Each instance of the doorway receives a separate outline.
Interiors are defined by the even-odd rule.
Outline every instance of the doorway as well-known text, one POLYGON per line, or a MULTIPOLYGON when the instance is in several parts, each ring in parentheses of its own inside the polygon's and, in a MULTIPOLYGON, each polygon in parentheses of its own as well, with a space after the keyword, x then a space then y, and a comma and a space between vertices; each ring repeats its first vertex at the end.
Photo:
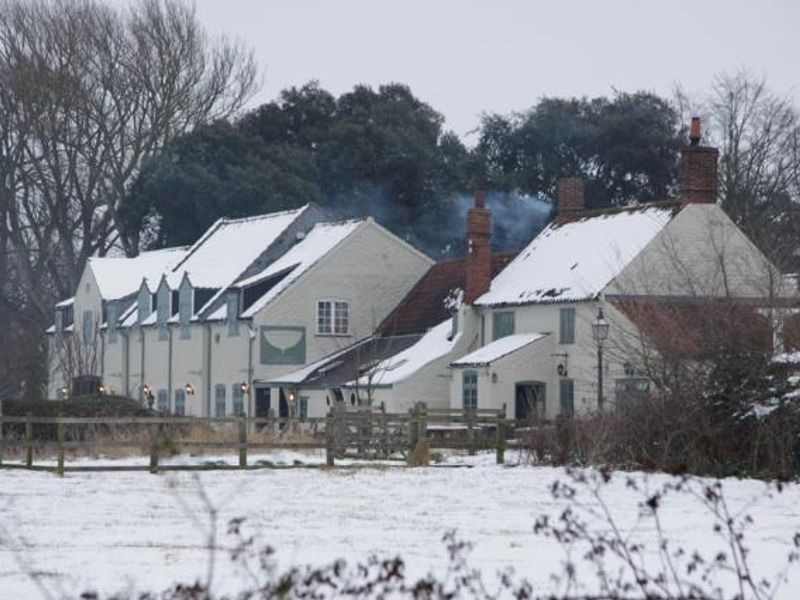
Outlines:
POLYGON ((256 418, 268 418, 271 410, 271 388, 267 387, 255 387, 255 414, 256 418))
POLYGON ((537 422, 545 419, 546 413, 546 386, 544 382, 538 381, 530 381, 516 383, 515 406, 515 419, 518 421, 537 422))

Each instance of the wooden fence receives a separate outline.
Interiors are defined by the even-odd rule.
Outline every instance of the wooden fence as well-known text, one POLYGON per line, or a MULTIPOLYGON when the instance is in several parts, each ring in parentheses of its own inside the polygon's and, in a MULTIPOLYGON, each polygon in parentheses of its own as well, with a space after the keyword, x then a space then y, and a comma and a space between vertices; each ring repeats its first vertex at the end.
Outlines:
POLYGON ((417 449, 463 449, 474 455, 478 449, 495 449, 497 464, 503 463, 509 430, 504 407, 500 410, 429 409, 422 402, 406 413, 389 413, 382 407, 333 409, 323 418, 260 418, 246 417, 206 418, 170 416, 105 418, 69 417, 3 416, 0 403, 0 468, 15 468, 53 470, 52 466, 35 463, 36 455, 55 454, 55 473, 62 474, 68 470, 147 470, 154 473, 164 470, 246 469, 273 465, 248 463, 248 451, 274 449, 325 449, 326 465, 333 468, 337 459, 406 460, 417 449), (67 453, 119 452, 122 448, 149 455, 149 465, 65 465, 67 453), (214 449, 233 451, 238 455, 238 464, 163 464, 162 459, 181 450, 214 449), (9 449, 18 459, 10 460, 9 449))

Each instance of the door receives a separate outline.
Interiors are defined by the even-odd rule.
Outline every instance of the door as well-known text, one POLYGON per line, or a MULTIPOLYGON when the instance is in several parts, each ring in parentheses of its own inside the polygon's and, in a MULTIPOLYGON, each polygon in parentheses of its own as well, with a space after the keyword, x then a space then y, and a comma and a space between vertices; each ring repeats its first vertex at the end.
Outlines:
POLYGON ((524 382, 516 384, 515 413, 515 419, 519 421, 537 421, 545 419, 545 404, 546 388, 544 382, 534 381, 532 382, 524 382))
POLYGON ((279 418, 284 419, 289 417, 289 405, 284 391, 281 387, 279 397, 279 418))
POLYGON ((271 388, 267 387, 257 387, 255 390, 255 410, 257 418, 268 418, 271 408, 271 388))

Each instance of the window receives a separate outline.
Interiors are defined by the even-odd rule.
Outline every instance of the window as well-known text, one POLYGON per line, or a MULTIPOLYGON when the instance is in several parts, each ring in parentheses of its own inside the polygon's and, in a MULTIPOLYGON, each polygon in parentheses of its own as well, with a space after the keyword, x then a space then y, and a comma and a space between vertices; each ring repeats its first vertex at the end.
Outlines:
POLYGON ((571 344, 575 342, 575 308, 565 308, 560 310, 560 338, 559 342, 562 344, 571 344))
POLYGON ((157 393, 157 410, 160 412, 165 413, 169 411, 169 404, 168 391, 165 389, 159 389, 157 393))
POLYGON ((574 414, 574 381, 571 379, 560 379, 560 415, 564 417, 572 417, 574 414))
POLYGON ((615 380, 615 403, 617 410, 622 409, 630 405, 643 399, 649 392, 649 388, 650 384, 648 378, 638 377, 627 377, 615 380))
POLYGON ((514 334, 515 326, 515 316, 513 311, 507 311, 503 312, 497 312, 493 313, 493 341, 514 334))
POLYGON ((463 408, 466 410, 476 410, 478 405, 477 399, 478 387, 478 375, 476 371, 473 370, 463 371, 462 380, 462 394, 463 408))
POLYGON ((93 343, 94 339, 94 320, 92 311, 84 311, 83 316, 83 340, 85 345, 89 345, 93 343))
POLYGON ((233 410, 233 414, 238 417, 245 415, 244 398, 244 392, 242 388, 241 384, 233 384, 232 389, 233 410))
POLYGON ((299 416, 300 420, 306 420, 308 417, 308 404, 309 398, 306 396, 300 396, 299 401, 299 416))
POLYGON ((184 416, 186 413, 186 393, 184 389, 179 389, 174 391, 175 401, 175 406, 174 411, 176 415, 180 416, 184 416))
POLYGON ((329 300, 319 300, 317 303, 317 333, 321 335, 347 335, 349 332, 349 303, 345 301, 329 300))
POLYGON ((224 384, 217 384, 215 387, 215 417, 224 417, 226 413, 226 388, 224 384))
POLYGON ((228 336, 239 336, 239 322, 238 318, 239 314, 239 296, 238 292, 229 292, 227 298, 228 336))

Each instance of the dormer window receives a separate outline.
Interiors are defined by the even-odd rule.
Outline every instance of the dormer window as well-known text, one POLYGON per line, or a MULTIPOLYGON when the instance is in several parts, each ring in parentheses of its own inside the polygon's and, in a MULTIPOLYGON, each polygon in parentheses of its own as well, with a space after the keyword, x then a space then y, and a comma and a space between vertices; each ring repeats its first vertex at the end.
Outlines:
POLYGON ((317 301, 317 335, 349 335, 349 303, 346 301, 331 299, 326 299, 317 301))
POLYGON ((181 339, 187 339, 191 338, 191 328, 190 323, 192 315, 193 305, 193 289, 188 279, 184 278, 181 284, 179 292, 179 313, 180 335, 181 339))
POLYGON ((227 308, 228 330, 228 336, 239 336, 239 310, 240 306, 239 299, 239 292, 235 290, 230 290, 227 295, 227 308))
POLYGON ((119 317, 118 312, 118 305, 116 301, 110 301, 107 305, 106 313, 107 312, 106 320, 107 326, 107 337, 108 343, 113 344, 117 342, 117 321, 119 317))
POLYGON ((150 293, 146 283, 143 283, 139 291, 137 307, 137 324, 140 325, 149 317, 153 309, 153 294, 150 293))
POLYGON ((159 335, 159 340, 166 340, 169 338, 168 321, 171 315, 171 306, 170 308, 171 292, 166 282, 163 278, 157 292, 156 313, 157 311, 157 323, 159 335))

